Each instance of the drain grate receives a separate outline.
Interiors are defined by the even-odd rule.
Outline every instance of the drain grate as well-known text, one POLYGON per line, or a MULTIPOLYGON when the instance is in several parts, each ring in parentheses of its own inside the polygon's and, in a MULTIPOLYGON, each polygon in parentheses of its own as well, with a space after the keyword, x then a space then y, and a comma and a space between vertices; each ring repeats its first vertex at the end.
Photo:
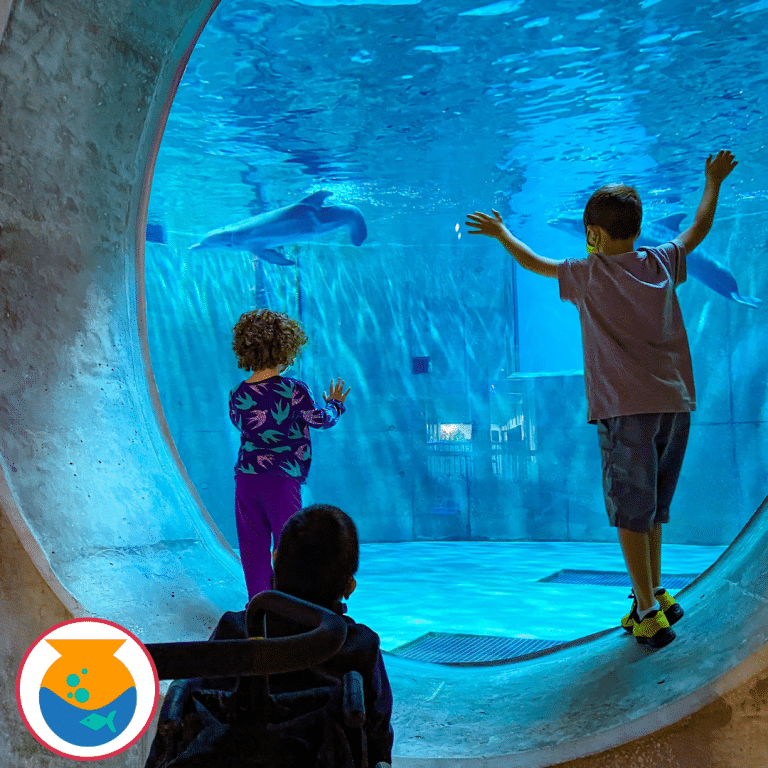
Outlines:
POLYGON ((565 641, 554 641, 531 638, 513 638, 489 636, 481 636, 430 632, 395 649, 391 653, 413 660, 444 664, 473 664, 506 660, 523 656, 560 645, 565 641))
MULTIPOLYGON (((631 589, 631 584, 628 574, 621 572, 605 571, 564 569, 538 580, 544 582, 567 584, 626 587, 631 589)), ((662 574, 662 585, 668 589, 681 589, 693 581, 700 574, 662 574)))

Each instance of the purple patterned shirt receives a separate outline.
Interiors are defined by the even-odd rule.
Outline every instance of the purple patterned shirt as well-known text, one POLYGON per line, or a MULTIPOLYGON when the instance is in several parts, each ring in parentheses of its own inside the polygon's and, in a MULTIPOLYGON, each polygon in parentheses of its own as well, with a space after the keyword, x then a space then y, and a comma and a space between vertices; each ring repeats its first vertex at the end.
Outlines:
POLYGON ((305 383, 289 377, 275 376, 256 383, 243 382, 232 390, 229 402, 230 420, 241 431, 241 444, 234 473, 259 474, 281 474, 294 478, 300 483, 305 483, 311 462, 311 449, 310 428, 327 429, 333 426, 345 411, 345 406, 338 400, 330 399, 324 408, 316 407, 311 391, 305 383))

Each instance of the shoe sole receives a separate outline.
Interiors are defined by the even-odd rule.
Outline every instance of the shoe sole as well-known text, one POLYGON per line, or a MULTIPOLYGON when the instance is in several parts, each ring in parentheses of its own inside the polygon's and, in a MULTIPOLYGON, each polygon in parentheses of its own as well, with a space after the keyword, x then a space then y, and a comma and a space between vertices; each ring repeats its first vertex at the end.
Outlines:
POLYGON ((668 621, 671 626, 684 616, 684 611, 678 603, 675 603, 667 609, 664 614, 668 621))
MULTIPOLYGON (((684 610, 677 602, 663 612, 670 626, 674 624, 684 616, 684 610)), ((627 633, 632 634, 634 624, 627 627, 622 625, 622 627, 627 633)))
POLYGON ((651 637, 636 637, 638 644, 651 646, 653 648, 658 649, 664 647, 673 641, 676 637, 674 631, 669 628, 663 628, 651 637))

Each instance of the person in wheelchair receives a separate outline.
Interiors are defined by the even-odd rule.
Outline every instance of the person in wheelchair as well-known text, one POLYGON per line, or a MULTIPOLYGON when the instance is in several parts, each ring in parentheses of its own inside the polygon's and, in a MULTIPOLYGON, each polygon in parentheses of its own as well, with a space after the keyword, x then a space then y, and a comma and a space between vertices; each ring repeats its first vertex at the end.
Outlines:
MULTIPOLYGON (((337 507, 325 504, 316 504, 304 508, 290 517, 282 529, 280 542, 273 556, 275 589, 329 609, 339 614, 346 614, 347 607, 343 600, 347 600, 356 589, 355 575, 359 564, 359 549, 357 529, 353 519, 337 507)), ((346 640, 340 652, 319 667, 324 671, 339 677, 351 670, 359 671, 363 679, 366 719, 366 736, 369 765, 374 766, 380 762, 390 763, 393 740, 393 730, 390 723, 392 711, 392 693, 380 649, 380 638, 373 630, 345 615, 348 626, 346 640)), ((291 675, 301 677, 302 672, 271 677, 275 691, 286 685, 291 687, 300 682, 291 675)), ((283 634, 277 620, 272 631, 283 634)))
MULTIPOLYGON (((274 590, 338 614, 346 625, 346 636, 340 650, 321 664, 299 671, 275 673, 260 677, 177 680, 168 691, 146 768, 204 768, 262 766, 333 768, 382 768, 390 763, 394 734, 391 726, 392 694, 376 632, 347 616, 344 602, 356 589, 355 575, 359 562, 358 534, 354 521, 337 506, 318 504, 302 508, 285 522, 274 557, 274 590), (336 716, 334 703, 343 695, 347 709, 348 685, 361 679, 364 716, 351 728, 336 716), (261 725, 262 718, 279 725, 261 725)), ((241 640, 255 636, 250 611, 225 612, 209 640, 241 640)), ((266 638, 282 638, 299 634, 306 629, 286 615, 266 612, 262 625, 266 638)), ((261 597, 278 594, 265 591, 261 597)))

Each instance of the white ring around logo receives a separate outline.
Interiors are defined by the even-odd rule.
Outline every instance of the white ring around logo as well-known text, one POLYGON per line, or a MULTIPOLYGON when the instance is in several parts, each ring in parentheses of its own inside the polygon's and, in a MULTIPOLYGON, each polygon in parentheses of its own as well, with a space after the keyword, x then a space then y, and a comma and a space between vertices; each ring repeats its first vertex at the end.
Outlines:
POLYGON ((125 750, 140 739, 149 726, 157 708, 159 696, 159 682, 154 664, 145 647, 130 631, 110 621, 94 618, 80 618, 58 624, 41 635, 30 647, 21 663, 17 678, 16 692, 19 711, 29 732, 46 748, 61 756, 82 761, 95 760, 113 756, 125 750), (135 683, 137 696, 136 709, 128 725, 110 741, 99 746, 79 746, 68 742, 53 732, 43 717, 40 704, 40 689, 43 678, 48 670, 61 656, 46 640, 95 640, 122 639, 126 641, 113 655, 124 664, 135 683))

